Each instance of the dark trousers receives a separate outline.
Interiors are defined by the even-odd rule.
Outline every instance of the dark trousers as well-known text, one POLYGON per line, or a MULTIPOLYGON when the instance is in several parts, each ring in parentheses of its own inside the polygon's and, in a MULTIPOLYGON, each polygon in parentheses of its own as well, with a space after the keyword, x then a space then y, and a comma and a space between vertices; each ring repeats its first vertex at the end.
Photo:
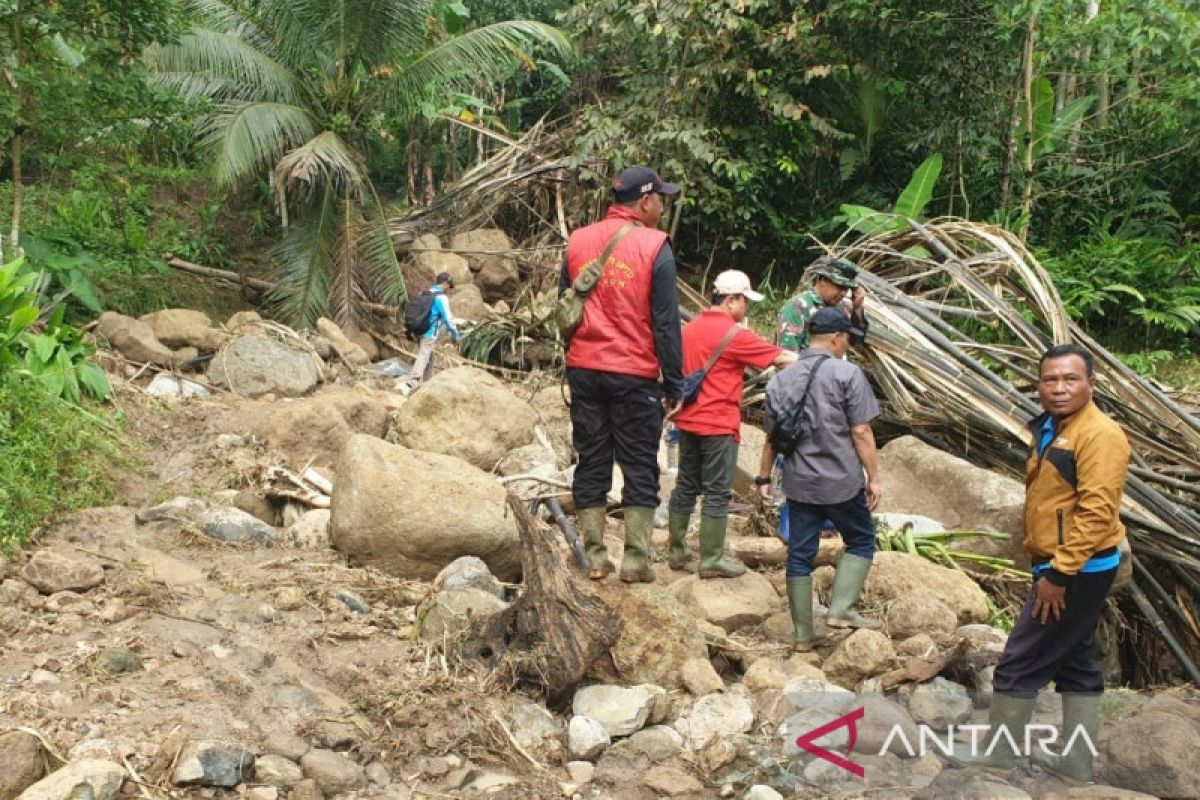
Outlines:
POLYGON ((1067 589, 1063 613, 1059 620, 1050 617, 1044 625, 1032 616, 1037 578, 1010 635, 994 674, 993 686, 995 693, 1032 696, 1053 680, 1059 693, 1098 693, 1103 691, 1103 676, 1092 655, 1096 626, 1117 571, 1113 570, 1077 575, 1067 589))
POLYGON ((732 482, 738 454, 738 444, 732 435, 718 436, 703 436, 680 430, 679 455, 679 469, 675 487, 670 498, 669 507, 670 513, 691 514, 698 494, 704 496, 702 515, 712 517, 727 517, 732 493, 732 482))
POLYGON ((567 379, 571 394, 570 414, 573 431, 573 444, 578 456, 572 489, 576 509, 603 506, 612 485, 613 460, 621 467, 624 478, 622 502, 625 506, 657 507, 659 503, 659 470, 657 457, 664 416, 661 400, 661 389, 657 380, 577 368, 568 368, 567 379))
POLYGON ((846 546, 846 552, 871 561, 875 550, 876 537, 873 519, 866 503, 864 492, 860 491, 855 497, 841 503, 827 505, 803 503, 788 498, 786 505, 789 521, 788 557, 786 574, 788 578, 797 578, 811 575, 815 558, 818 551, 820 534, 827 520, 831 521, 840 534, 846 546))

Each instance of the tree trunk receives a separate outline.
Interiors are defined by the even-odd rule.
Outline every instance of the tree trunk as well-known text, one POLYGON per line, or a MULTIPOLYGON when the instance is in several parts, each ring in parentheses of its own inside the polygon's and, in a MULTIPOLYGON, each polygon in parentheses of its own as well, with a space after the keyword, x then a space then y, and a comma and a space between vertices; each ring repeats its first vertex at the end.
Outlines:
MULTIPOLYGON (((1068 149, 1073 157, 1077 151, 1080 135, 1084 121, 1083 117, 1074 124, 1072 132, 1068 139, 1068 149)), ((1092 53, 1092 45, 1089 41, 1083 48, 1079 59, 1078 74, 1086 76, 1092 53)), ((1085 18, 1085 25, 1092 22, 1098 15, 1100 7, 1100 0, 1088 0, 1085 18)), ((1075 95, 1077 82, 1073 74, 1070 89, 1072 97, 1075 95)))
POLYGON ((580 581, 563 556, 553 529, 533 517, 522 500, 510 493, 507 502, 515 520, 521 542, 524 590, 521 596, 506 610, 480 621, 464 647, 464 657, 481 659, 496 669, 507 671, 513 679, 542 690, 551 705, 561 707, 571 700, 575 689, 595 662, 606 655, 617 640, 623 622, 585 581, 580 581))
POLYGON ((1036 31, 1036 15, 1031 15, 1028 26, 1024 57, 1024 91, 1025 101, 1024 105, 1025 133, 1023 166, 1025 172, 1019 236, 1023 242, 1027 239, 1033 202, 1033 155, 1034 145, 1033 124, 1034 102, 1032 95, 1034 60, 1033 56, 1036 31))
POLYGON ((1008 133, 1005 159, 1002 171, 1000 209, 1006 214, 1010 206, 1013 166, 1015 162, 1017 147, 1017 139, 1016 135, 1019 128, 1022 114, 1020 99, 1021 95, 1019 91, 1013 91, 1012 112, 1008 133))
POLYGON ((14 257, 20 254, 19 237, 23 197, 22 163, 23 135, 19 133, 13 136, 11 148, 13 193, 12 198, 13 203, 9 241, 9 249, 14 257))

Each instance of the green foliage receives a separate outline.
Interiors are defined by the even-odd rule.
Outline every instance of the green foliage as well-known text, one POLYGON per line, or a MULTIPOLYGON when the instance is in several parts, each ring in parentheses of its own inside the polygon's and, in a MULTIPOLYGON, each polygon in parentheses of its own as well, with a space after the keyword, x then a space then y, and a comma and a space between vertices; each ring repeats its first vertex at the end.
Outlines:
POLYGON ((19 258, 7 264, 0 265, 0 374, 4 374, 22 358, 28 329, 37 319, 39 312, 35 303, 37 294, 30 290, 37 276, 22 272, 23 259, 19 258))
POLYGON ((921 163, 896 201, 890 214, 859 205, 845 204, 841 207, 841 216, 837 219, 844 220, 847 225, 864 236, 872 236, 887 231, 904 230, 907 226, 907 219, 919 219, 931 198, 943 165, 942 154, 934 154, 921 163))
POLYGON ((367 155, 388 137, 380 122, 385 114, 411 119, 434 93, 470 89, 481 80, 502 78, 514 70, 532 43, 543 43, 564 54, 569 48, 559 31, 541 23, 511 20, 462 31, 467 10, 459 3, 428 4, 419 0, 268 0, 252 4, 196 0, 191 4, 198 24, 176 44, 152 48, 146 58, 162 86, 207 106, 198 123, 199 145, 209 160, 217 186, 233 189, 269 175, 276 205, 286 221, 284 235, 272 252, 280 265, 279 286, 274 296, 286 318, 298 324, 313 324, 318 316, 331 316, 346 325, 363 313, 363 300, 397 303, 404 295, 403 282, 386 227, 386 215, 366 164, 367 155))
POLYGON ((54 512, 103 504, 110 499, 113 482, 112 467, 125 461, 119 429, 109 417, 67 404, 46 390, 40 382, 25 378, 6 370, 0 370, 0 429, 5 433, 0 439, 0 549, 12 550, 34 533, 47 515, 54 512))

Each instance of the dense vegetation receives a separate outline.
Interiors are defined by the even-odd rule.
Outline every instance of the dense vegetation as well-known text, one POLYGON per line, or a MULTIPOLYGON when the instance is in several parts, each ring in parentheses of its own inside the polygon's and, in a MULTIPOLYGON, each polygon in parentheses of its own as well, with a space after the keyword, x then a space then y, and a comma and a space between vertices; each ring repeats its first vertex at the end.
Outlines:
POLYGON ((349 322, 362 298, 397 299, 405 291, 381 222, 401 207, 427 202, 476 162, 481 146, 470 125, 514 136, 543 117, 554 123, 583 170, 647 161, 686 187, 670 220, 682 260, 698 269, 736 264, 767 281, 773 297, 783 299, 813 256, 812 237, 832 240, 867 209, 891 210, 919 167, 939 164, 923 213, 996 222, 1022 234, 1051 270, 1070 309, 1105 343, 1148 371, 1190 355, 1200 326, 1200 290, 1195 281, 1200 242, 1200 11, 1195 0, 1017 0, 821 0, 801 4, 733 0, 0 0, 0 265, 24 251, 23 275, 34 275, 37 313, 20 353, 1 368, 0 419, 12 426, 40 402, 71 394, 71 369, 86 353, 72 324, 109 307, 135 314, 187 300, 163 263, 164 252, 212 266, 275 272, 281 313, 303 322, 327 312, 349 322), (58 367, 38 370, 41 355, 58 367))

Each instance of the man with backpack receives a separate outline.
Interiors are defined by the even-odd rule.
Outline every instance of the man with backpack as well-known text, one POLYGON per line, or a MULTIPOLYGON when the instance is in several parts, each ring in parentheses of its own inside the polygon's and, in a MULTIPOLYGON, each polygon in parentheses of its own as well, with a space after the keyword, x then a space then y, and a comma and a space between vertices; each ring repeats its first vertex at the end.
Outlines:
POLYGON ((450 309, 449 294, 454 290, 454 281, 448 272, 438 274, 433 285, 419 295, 410 300, 405 315, 405 328, 409 336, 420 336, 419 352, 407 384, 409 390, 414 389, 432 376, 434 371, 433 356, 441 330, 446 329, 456 343, 461 339, 450 309))
POLYGON ((678 478, 670 498, 668 562, 672 569, 683 570, 690 560, 685 541, 697 495, 704 494, 699 535, 700 555, 699 578, 737 577, 745 572, 745 566, 723 555, 729 505, 740 440, 740 406, 745 368, 785 367, 797 360, 797 354, 777 347, 742 325, 752 302, 760 302, 764 296, 753 290, 747 274, 737 270, 726 270, 717 276, 713 285, 713 305, 690 322, 682 332, 685 384, 697 376, 701 383, 694 399, 685 396, 683 409, 675 419, 680 432, 678 478))
POLYGON ((600 277, 582 305, 582 320, 570 338, 566 356, 573 444, 578 454, 572 492, 590 563, 589 578, 601 580, 613 571, 604 542, 607 496, 611 488, 614 459, 624 474, 622 497, 626 533, 619 579, 628 582, 654 582, 649 556, 654 513, 659 501, 658 445, 665 413, 672 417, 680 406, 681 352, 675 261, 666 233, 656 229, 665 208, 665 196, 676 194, 680 187, 662 181, 654 170, 640 165, 623 170, 612 184, 614 201, 602 220, 571 232, 559 285, 562 295, 589 266, 602 261, 600 277))
POLYGON ((879 623, 861 616, 853 610, 870 569, 875 548, 875 531, 871 513, 881 500, 879 465, 871 422, 881 412, 863 369, 843 359, 858 331, 841 308, 827 307, 817 310, 808 324, 809 346, 800 355, 795 365, 777 374, 768 384, 763 427, 767 434, 757 483, 764 498, 770 500, 770 475, 777 451, 784 457, 782 482, 790 525, 786 584, 794 630, 794 650, 809 652, 818 638, 813 627, 811 574, 824 520, 831 520, 847 545, 838 565, 827 615, 827 626, 841 628, 879 628, 879 623))

